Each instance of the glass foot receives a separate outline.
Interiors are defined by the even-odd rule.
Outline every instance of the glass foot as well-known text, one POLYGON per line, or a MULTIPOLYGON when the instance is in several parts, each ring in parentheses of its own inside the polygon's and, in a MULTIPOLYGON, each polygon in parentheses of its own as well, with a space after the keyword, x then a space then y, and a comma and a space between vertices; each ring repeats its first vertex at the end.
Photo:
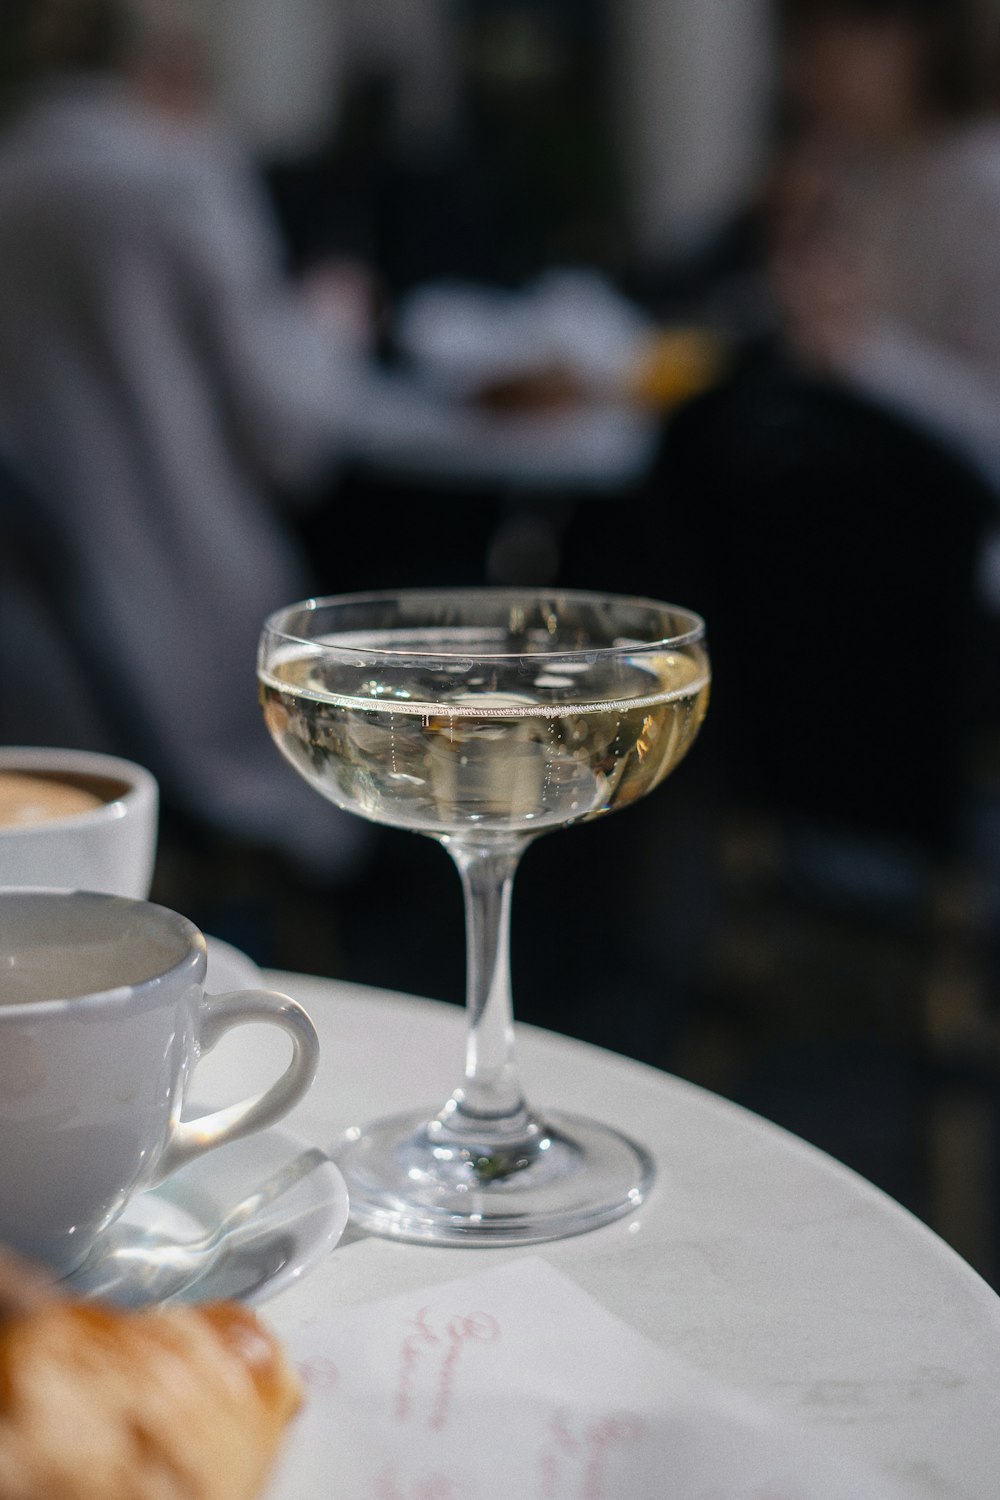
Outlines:
POLYGON ((413 1111, 351 1129, 337 1144, 332 1154, 348 1185, 352 1218, 358 1226, 383 1236, 414 1242, 480 1246, 540 1243, 588 1231, 635 1210, 648 1194, 654 1177, 653 1160, 643 1148, 615 1130, 582 1117, 554 1113, 532 1124, 523 1137, 499 1147, 452 1132, 432 1111, 413 1111))

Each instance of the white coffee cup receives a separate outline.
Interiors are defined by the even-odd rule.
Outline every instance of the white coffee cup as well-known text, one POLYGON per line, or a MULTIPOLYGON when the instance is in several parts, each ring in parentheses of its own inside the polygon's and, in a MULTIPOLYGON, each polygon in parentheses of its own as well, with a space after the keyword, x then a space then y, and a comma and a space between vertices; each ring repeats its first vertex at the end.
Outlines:
POLYGON ((0 1240, 64 1273, 80 1263, 134 1194, 156 1184, 203 1153, 274 1123, 297 1103, 312 1082, 320 1055, 315 1029, 303 1008, 285 995, 260 990, 210 996, 204 993, 205 938, 185 917, 150 903, 79 891, 0 889, 0 1240), (181 1116, 197 1061, 233 1026, 263 1021, 280 1027, 292 1040, 292 1058, 282 1076, 262 1094, 189 1121, 181 1116))
POLYGON ((71 888, 145 899, 149 892, 157 847, 158 788, 153 775, 142 767, 114 756, 74 750, 5 746, 0 749, 0 772, 16 771, 93 791, 100 801, 95 808, 34 823, 0 826, 0 886, 71 888))

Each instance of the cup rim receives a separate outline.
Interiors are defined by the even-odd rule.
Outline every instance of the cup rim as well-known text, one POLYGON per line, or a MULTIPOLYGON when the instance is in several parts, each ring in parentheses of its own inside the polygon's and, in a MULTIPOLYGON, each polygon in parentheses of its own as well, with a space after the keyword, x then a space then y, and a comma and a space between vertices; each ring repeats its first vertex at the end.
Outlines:
POLYGON ((137 763, 101 752, 71 750, 54 747, 0 746, 0 772, 19 770, 30 776, 33 771, 101 776, 130 783, 123 793, 98 807, 56 818, 48 818, 40 822, 0 825, 0 838, 36 838, 45 833, 97 826, 116 821, 127 815, 131 804, 137 800, 158 796, 158 785, 152 773, 137 763))
POLYGON ((18 886, 2 885, 0 889, 0 906, 7 897, 52 899, 59 901, 66 897, 77 897, 104 903, 141 907, 174 924, 176 933, 185 942, 185 950, 177 960, 159 972, 144 979, 78 995, 0 1004, 0 1027, 9 1020, 40 1019, 45 1016, 86 1013, 113 1007, 141 1007, 144 1003, 153 1002, 165 983, 183 975, 185 969, 189 969, 191 983, 203 984, 207 965, 207 943, 201 931, 189 918, 157 903, 101 892, 40 886, 18 886))
POLYGON ((363 647, 323 641, 294 633, 288 623, 298 614, 315 614, 324 609, 342 606, 376 605, 404 599, 412 603, 424 600, 439 606, 443 600, 457 603, 489 596, 512 603, 530 599, 535 602, 613 603, 673 612, 687 621, 688 627, 674 635, 647 639, 625 647, 618 645, 569 648, 541 653, 518 651, 476 653, 478 658, 492 663, 523 662, 539 655, 550 661, 586 658, 605 659, 621 656, 627 648, 629 655, 660 653, 706 642, 705 619, 692 608, 642 596, 590 590, 535 587, 486 587, 414 588, 316 596, 284 606, 270 614, 264 622, 261 650, 268 635, 288 645, 302 646, 350 661, 366 662, 375 657, 389 666, 417 659, 427 663, 465 661, 469 654, 459 649, 445 651, 363 647))

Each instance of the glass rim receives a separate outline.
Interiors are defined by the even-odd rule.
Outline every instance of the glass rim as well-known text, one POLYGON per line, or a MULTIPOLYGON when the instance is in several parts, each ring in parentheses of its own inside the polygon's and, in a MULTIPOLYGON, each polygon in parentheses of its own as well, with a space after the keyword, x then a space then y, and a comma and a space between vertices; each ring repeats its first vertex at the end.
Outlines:
POLYGON ((323 649, 365 663, 375 656, 389 663, 414 660, 450 663, 469 661, 470 653, 460 649, 423 651, 410 646, 403 648, 340 645, 297 634, 282 625, 292 614, 350 605, 370 605, 399 600, 458 601, 488 596, 513 602, 520 600, 537 604, 564 601, 597 604, 621 604, 676 614, 691 622, 689 629, 677 634, 606 646, 569 647, 546 651, 525 650, 494 652, 476 650, 474 659, 495 662, 532 659, 612 658, 627 652, 663 652, 705 642, 705 619, 693 609, 644 596, 590 590, 482 586, 476 587, 410 588, 315 596, 282 607, 266 617, 262 630, 262 641, 268 634, 288 644, 323 649))

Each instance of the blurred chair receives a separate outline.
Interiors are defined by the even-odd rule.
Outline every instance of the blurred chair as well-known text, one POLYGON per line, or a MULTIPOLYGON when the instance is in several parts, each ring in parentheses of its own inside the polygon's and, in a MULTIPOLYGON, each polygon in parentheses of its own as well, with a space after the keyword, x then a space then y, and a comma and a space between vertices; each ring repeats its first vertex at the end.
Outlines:
POLYGON ((661 477, 664 524, 695 570, 697 596, 708 617, 718 687, 712 715, 728 792, 738 803, 778 817, 786 826, 816 824, 938 856, 954 848, 963 792, 963 765, 978 646, 974 580, 985 523, 997 499, 965 462, 909 423, 846 391, 757 372, 687 408, 667 435, 661 477))

